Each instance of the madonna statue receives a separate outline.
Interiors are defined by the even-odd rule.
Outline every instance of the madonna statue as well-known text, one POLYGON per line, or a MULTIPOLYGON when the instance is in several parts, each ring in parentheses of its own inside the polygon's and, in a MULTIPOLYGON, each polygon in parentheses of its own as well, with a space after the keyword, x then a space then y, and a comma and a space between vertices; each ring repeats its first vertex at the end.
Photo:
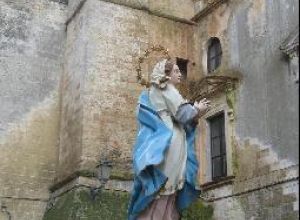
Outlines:
POLYGON ((209 108, 209 101, 205 99, 191 104, 181 96, 175 85, 181 82, 181 74, 179 68, 170 60, 165 59, 156 64, 151 75, 151 86, 149 91, 143 91, 139 98, 137 112, 137 117, 139 130, 133 151, 134 185, 128 212, 128 220, 176 220, 180 219, 180 213, 199 197, 200 192, 196 186, 197 180, 198 162, 195 153, 194 145, 195 135, 195 130, 198 118, 209 108))

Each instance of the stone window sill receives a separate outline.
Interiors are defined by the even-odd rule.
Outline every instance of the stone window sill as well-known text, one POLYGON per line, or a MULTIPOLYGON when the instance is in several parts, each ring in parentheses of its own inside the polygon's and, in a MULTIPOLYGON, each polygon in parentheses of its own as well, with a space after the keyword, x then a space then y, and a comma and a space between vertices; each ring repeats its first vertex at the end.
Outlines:
POLYGON ((235 176, 226 176, 228 177, 224 177, 219 179, 218 180, 205 183, 200 186, 202 190, 203 191, 212 190, 218 188, 219 188, 226 185, 230 185, 234 182, 235 176))

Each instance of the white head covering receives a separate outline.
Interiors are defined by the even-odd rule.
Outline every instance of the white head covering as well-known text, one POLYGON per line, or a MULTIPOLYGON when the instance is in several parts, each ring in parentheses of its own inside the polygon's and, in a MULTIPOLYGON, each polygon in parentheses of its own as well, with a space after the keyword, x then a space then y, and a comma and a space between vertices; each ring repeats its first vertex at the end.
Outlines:
POLYGON ((184 104, 188 101, 184 99, 183 98, 179 92, 175 87, 173 84, 168 83, 168 79, 171 77, 166 76, 165 71, 165 67, 167 60, 168 59, 164 59, 156 64, 151 75, 151 83, 157 85, 150 88, 150 98, 151 102, 155 107, 157 111, 167 110, 169 111, 174 115, 175 115, 180 105, 184 104))
POLYGON ((151 75, 151 83, 156 85, 160 88, 162 89, 166 87, 167 86, 167 82, 170 77, 165 75, 165 67, 167 60, 168 59, 164 59, 156 64, 151 75))

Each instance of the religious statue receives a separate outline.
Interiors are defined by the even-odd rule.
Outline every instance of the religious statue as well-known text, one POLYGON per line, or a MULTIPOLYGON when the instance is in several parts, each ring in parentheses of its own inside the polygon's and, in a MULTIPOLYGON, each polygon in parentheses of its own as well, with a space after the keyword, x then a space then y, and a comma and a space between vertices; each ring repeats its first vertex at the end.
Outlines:
POLYGON ((181 82, 181 73, 177 65, 169 59, 163 59, 155 65, 150 78, 150 88, 142 92, 139 98, 137 110, 137 117, 139 129, 133 151, 134 185, 128 212, 128 220, 176 220, 180 219, 180 213, 199 197, 201 191, 197 187, 197 181, 198 163, 194 149, 195 131, 199 117, 209 109, 210 105, 208 100, 204 99, 198 102, 190 103, 181 96, 175 85, 181 82))

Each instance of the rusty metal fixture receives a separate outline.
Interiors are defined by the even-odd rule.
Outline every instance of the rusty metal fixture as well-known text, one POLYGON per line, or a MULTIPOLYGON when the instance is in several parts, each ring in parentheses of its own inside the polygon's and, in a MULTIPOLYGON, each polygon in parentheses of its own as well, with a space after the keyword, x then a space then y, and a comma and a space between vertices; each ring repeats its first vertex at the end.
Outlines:
POLYGON ((111 171, 112 167, 112 162, 103 157, 102 157, 99 162, 99 163, 96 168, 96 176, 98 180, 99 180, 101 184, 100 187, 94 187, 90 189, 90 194, 93 201, 95 201, 97 194, 101 193, 101 191, 104 187, 105 189, 105 185, 110 178, 111 171))
POLYGON ((167 49, 160 45, 152 45, 149 49, 145 50, 144 54, 138 58, 138 64, 136 69, 137 73, 137 80, 142 86, 146 86, 148 88, 150 85, 150 79, 149 73, 146 78, 144 77, 142 73, 142 69, 141 65, 149 56, 152 52, 161 52, 165 58, 169 59, 172 57, 170 57, 168 49, 167 49))
POLYGON ((229 89, 235 89, 235 85, 240 80, 236 77, 225 76, 219 75, 210 75, 212 76, 207 76, 202 78, 202 79, 195 81, 187 81, 181 85, 180 85, 179 89, 181 93, 193 102, 198 101, 204 98, 210 98, 214 96, 223 92, 225 92, 229 89))

